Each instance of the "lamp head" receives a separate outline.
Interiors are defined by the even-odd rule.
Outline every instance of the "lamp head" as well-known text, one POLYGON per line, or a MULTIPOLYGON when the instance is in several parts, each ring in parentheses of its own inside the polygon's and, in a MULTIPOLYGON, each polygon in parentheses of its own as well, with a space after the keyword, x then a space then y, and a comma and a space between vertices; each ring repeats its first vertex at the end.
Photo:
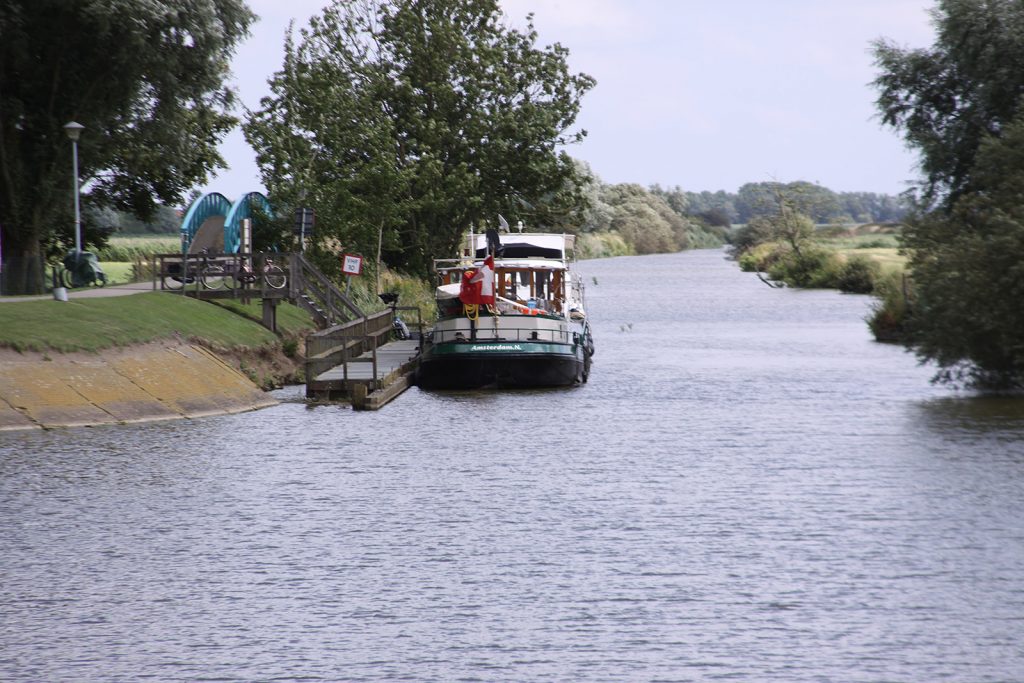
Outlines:
POLYGON ((81 131, 85 129, 85 126, 73 121, 64 125, 63 127, 69 139, 76 142, 80 137, 81 131))

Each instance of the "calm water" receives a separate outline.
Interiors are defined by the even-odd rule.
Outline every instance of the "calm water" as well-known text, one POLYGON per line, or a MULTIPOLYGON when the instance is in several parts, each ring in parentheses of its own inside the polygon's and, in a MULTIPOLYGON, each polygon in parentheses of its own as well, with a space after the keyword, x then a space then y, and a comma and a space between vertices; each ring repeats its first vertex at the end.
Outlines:
POLYGON ((583 263, 598 350, 590 383, 579 389, 507 393, 427 393, 414 389, 379 413, 355 413, 342 406, 306 407, 297 388, 280 392, 285 404, 255 413, 172 423, 0 436, 0 679, 7 681, 380 680, 493 681, 1024 681, 1024 405, 931 387, 927 370, 899 348, 871 343, 863 321, 870 300, 828 292, 771 290, 712 251, 583 263))

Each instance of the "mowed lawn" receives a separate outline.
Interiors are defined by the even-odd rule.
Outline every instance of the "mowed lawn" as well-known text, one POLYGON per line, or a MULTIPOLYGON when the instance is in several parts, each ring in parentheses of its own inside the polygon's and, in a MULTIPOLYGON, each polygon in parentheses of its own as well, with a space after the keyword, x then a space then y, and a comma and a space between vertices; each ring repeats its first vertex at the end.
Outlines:
MULTIPOLYGON (((258 304, 243 305, 235 302, 225 306, 161 292, 116 297, 77 299, 69 301, 39 300, 0 304, 0 346, 21 350, 90 351, 142 343, 177 336, 187 339, 195 338, 226 347, 259 347, 277 343, 277 336, 259 324, 260 312, 258 304)), ((281 304, 278 308, 278 327, 284 333, 314 328, 307 312, 289 304, 281 304)))

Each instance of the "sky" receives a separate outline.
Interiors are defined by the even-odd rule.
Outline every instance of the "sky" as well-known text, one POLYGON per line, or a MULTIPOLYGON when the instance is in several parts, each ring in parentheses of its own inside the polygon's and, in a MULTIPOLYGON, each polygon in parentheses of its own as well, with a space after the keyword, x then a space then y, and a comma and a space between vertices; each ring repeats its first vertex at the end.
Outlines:
MULTIPOLYGON (((746 182, 809 180, 838 192, 900 193, 917 177, 916 155, 892 128, 883 128, 876 110, 871 42, 883 37, 905 47, 928 47, 934 42, 930 0, 500 0, 510 26, 525 30, 527 14, 533 12, 539 47, 557 42, 569 49, 569 68, 596 78, 597 85, 584 96, 576 127, 588 131, 584 142, 567 147, 568 154, 585 161, 605 183, 635 183, 694 191, 735 191, 746 182)), ((330 0, 247 0, 259 18, 233 59, 233 84, 244 108, 255 109, 269 92, 267 79, 282 66, 284 37, 291 20, 299 29, 330 0)), ((251 190, 263 190, 253 152, 236 128, 219 147, 230 168, 219 172, 202 190, 222 192, 232 200, 251 190)))

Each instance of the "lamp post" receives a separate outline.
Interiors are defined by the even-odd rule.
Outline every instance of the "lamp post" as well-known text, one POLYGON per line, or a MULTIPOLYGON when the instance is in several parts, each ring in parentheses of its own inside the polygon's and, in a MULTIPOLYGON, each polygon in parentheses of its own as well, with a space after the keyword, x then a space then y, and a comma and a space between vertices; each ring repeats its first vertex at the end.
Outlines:
POLYGON ((72 141, 73 161, 74 199, 75 221, 75 257, 77 262, 82 251, 80 208, 78 161, 77 145, 81 132, 86 127, 81 124, 73 121, 64 125, 63 127, 68 137, 72 141))

